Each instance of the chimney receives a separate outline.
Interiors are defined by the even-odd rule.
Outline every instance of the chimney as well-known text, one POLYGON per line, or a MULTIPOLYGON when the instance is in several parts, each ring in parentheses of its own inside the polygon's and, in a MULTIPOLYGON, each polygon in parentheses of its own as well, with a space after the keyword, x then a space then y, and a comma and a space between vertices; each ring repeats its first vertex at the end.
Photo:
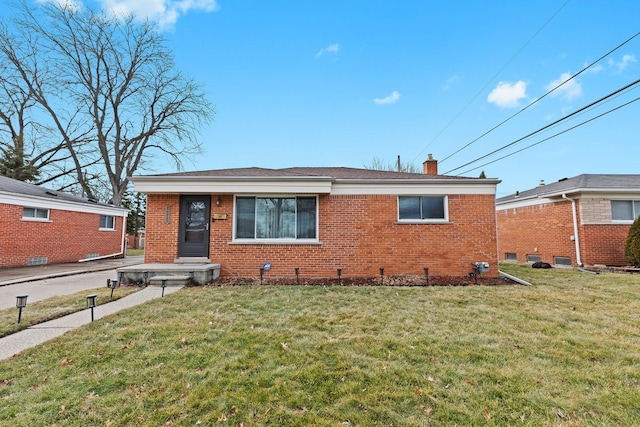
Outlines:
POLYGON ((438 173, 438 161, 433 158, 432 154, 428 154, 428 158, 427 159, 423 164, 423 172, 424 174, 433 175, 437 175, 438 173))

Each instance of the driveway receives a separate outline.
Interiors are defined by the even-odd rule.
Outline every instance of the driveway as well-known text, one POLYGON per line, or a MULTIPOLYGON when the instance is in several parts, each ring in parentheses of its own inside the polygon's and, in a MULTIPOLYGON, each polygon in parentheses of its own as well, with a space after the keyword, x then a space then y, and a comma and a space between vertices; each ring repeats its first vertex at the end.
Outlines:
POLYGON ((15 307, 17 295, 28 295, 27 304, 55 296, 65 295, 106 286, 108 279, 116 279, 116 269, 126 265, 131 265, 144 262, 142 257, 128 257, 123 259, 105 260, 95 262, 66 264, 18 268, 0 270, 0 309, 15 307))

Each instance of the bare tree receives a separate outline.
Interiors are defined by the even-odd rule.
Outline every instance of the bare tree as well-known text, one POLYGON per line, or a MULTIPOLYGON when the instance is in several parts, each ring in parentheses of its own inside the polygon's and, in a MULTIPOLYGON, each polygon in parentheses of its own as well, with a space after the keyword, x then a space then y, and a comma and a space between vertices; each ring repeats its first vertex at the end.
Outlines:
POLYGON ((380 158, 376 157, 372 158, 369 164, 365 163, 364 166, 367 169, 385 171, 393 171, 411 173, 421 173, 421 170, 415 164, 408 162, 402 163, 399 155, 396 162, 387 162, 380 158))
POLYGON ((132 173, 153 167, 149 160, 155 155, 167 155, 174 161, 177 168, 182 169, 182 161, 201 151, 201 146, 197 139, 199 128, 213 117, 214 112, 200 85, 176 69, 172 53, 166 46, 166 41, 152 23, 136 21, 133 16, 115 17, 86 8, 80 8, 69 2, 40 2, 33 9, 25 3, 14 6, 15 14, 11 26, 0 30, 0 52, 13 74, 20 77, 20 84, 36 109, 41 125, 51 129, 43 146, 60 147, 65 153, 55 164, 57 170, 47 169, 48 177, 58 178, 70 174, 74 177, 72 185, 76 183, 87 197, 98 199, 110 198, 114 204, 120 205, 132 173))

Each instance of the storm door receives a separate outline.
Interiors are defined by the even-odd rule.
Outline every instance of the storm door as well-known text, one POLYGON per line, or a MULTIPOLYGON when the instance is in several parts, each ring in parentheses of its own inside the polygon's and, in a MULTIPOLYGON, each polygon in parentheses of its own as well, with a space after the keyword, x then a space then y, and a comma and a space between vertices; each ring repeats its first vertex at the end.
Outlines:
POLYGON ((179 238, 179 257, 209 257, 209 240, 210 234, 209 230, 210 220, 210 196, 182 195, 181 200, 179 238))

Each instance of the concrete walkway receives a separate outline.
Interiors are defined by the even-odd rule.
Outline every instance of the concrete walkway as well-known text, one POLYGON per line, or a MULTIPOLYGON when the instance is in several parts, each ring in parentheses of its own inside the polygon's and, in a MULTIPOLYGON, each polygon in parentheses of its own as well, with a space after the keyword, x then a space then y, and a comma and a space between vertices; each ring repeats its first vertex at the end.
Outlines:
MULTIPOLYGON (((137 256, 117 259, 109 259, 86 262, 0 269, 0 309, 7 309, 15 306, 17 295, 28 295, 27 308, 29 303, 49 298, 53 296, 71 294, 85 290, 106 286, 106 279, 116 279, 116 269, 125 266, 143 263, 143 257, 137 256)), ((37 325, 0 339, 0 360, 8 359, 24 350, 55 338, 71 330, 91 322, 91 312, 89 308, 79 312, 37 325)), ((110 315, 126 308, 132 307, 162 296, 162 288, 158 286, 151 286, 117 300, 94 307, 94 320, 110 315)), ((165 287, 164 295, 168 295, 182 288, 182 286, 165 287)))
MULTIPOLYGON (((67 316, 33 326, 27 329, 0 339, 0 360, 8 359, 26 349, 58 337, 71 330, 91 322, 91 312, 89 308, 67 316)), ((96 320, 114 313, 126 308, 132 307, 162 296, 162 287, 151 286, 117 300, 98 306, 94 308, 94 319, 96 320)), ((164 294, 168 295, 182 288, 182 286, 165 287, 164 294)))

